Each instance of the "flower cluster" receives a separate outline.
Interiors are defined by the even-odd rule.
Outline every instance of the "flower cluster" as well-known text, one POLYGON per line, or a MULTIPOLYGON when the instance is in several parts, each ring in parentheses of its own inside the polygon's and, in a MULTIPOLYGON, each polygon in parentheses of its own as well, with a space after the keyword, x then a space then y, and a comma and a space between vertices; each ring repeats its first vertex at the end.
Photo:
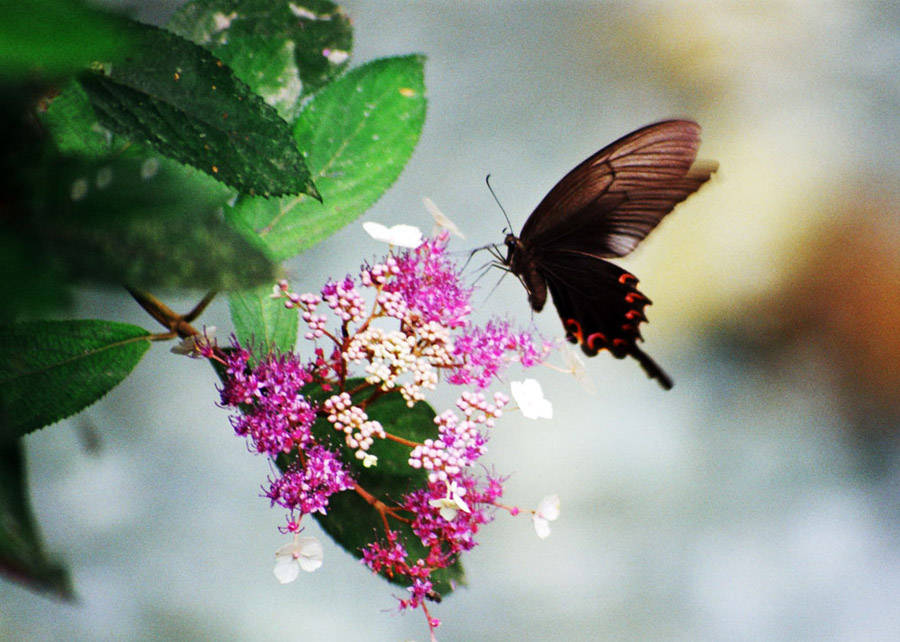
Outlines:
POLYGON ((323 405, 324 409, 328 414, 327 419, 333 425, 335 429, 344 433, 346 445, 355 451, 356 459, 365 459, 367 452, 374 441, 374 437, 385 438, 386 434, 378 421, 370 421, 365 411, 358 406, 353 405, 351 397, 346 391, 328 398, 323 405))
MULTIPOLYGON (((480 526, 492 520, 492 512, 503 492, 502 479, 488 476, 483 480, 469 474, 458 476, 457 481, 448 486, 442 483, 428 483, 424 488, 408 493, 404 498, 402 508, 414 516, 410 526, 413 532, 427 549, 426 556, 416 558, 410 555, 400 541, 401 532, 392 530, 386 532, 384 542, 374 541, 362 551, 362 559, 372 570, 388 577, 407 577, 412 581, 407 589, 410 597, 400 600, 400 609, 426 607, 425 601, 435 599, 436 593, 431 576, 435 571, 449 567, 464 552, 470 550, 476 545, 475 538, 480 526)), ((437 625, 437 620, 429 618, 431 624, 437 625)))
MULTIPOLYGON (((281 454, 299 453, 300 459, 288 465, 281 475, 269 480, 269 487, 263 492, 272 502, 300 515, 317 512, 324 513, 331 494, 353 488, 354 482, 340 455, 317 442, 311 431, 317 416, 316 406, 303 394, 304 387, 312 381, 312 377, 295 354, 272 354, 254 367, 250 368, 251 352, 234 340, 230 350, 223 352, 220 358, 225 367, 225 383, 221 391, 222 405, 240 408, 242 412, 231 418, 236 434, 246 437, 254 451, 276 458, 281 454)), ((299 520, 290 519, 288 529, 297 531, 299 520)))
POLYGON ((266 495, 272 502, 292 511, 298 511, 303 514, 321 513, 325 515, 329 496, 335 493, 353 488, 356 484, 337 454, 319 445, 304 450, 305 456, 302 466, 296 462, 289 464, 283 474, 275 480, 270 480, 270 485, 266 495))
POLYGON ((449 484, 475 463, 485 453, 486 435, 478 429, 480 425, 489 428, 493 426, 493 420, 502 414, 502 408, 510 400, 500 392, 494 394, 494 404, 487 403, 482 394, 468 392, 463 394, 457 402, 458 407, 464 414, 463 421, 450 409, 435 417, 435 422, 438 426, 438 439, 427 439, 420 445, 416 446, 410 454, 409 465, 414 469, 422 468, 428 471, 429 483, 443 482, 449 484))
POLYGON ((304 448, 311 438, 310 428, 316 416, 313 406, 301 393, 302 388, 312 380, 297 356, 293 354, 272 355, 252 370, 247 366, 251 358, 251 352, 234 342, 233 349, 226 354, 225 359, 227 379, 221 395, 221 402, 227 406, 243 406, 249 410, 232 418, 232 423, 238 435, 247 437, 256 451, 273 456, 290 452, 296 448, 304 448))
MULTIPOLYGON (((221 405, 235 409, 232 423, 236 433, 248 439, 250 449, 270 457, 276 471, 263 493, 273 503, 289 511, 286 530, 294 534, 294 543, 279 549, 276 575, 281 582, 293 581, 299 570, 313 570, 321 564, 321 547, 298 535, 304 515, 328 514, 330 519, 357 520, 357 515, 333 515, 328 501, 336 492, 356 491, 377 514, 385 530, 356 551, 370 569, 406 586, 410 595, 400 600, 400 608, 423 608, 432 631, 439 622, 428 614, 426 602, 438 599, 439 590, 449 586, 447 571, 473 545, 480 526, 490 521, 498 507, 516 515, 519 509, 502 505, 503 478, 483 472, 477 464, 486 451, 488 432, 510 401, 504 393, 485 394, 512 362, 531 367, 545 360, 552 345, 497 319, 479 327, 470 321, 472 288, 463 285, 459 270, 446 253, 448 234, 422 241, 405 228, 398 231, 406 249, 362 267, 358 276, 328 281, 318 294, 295 294, 284 280, 275 286, 273 298, 283 300, 286 308, 297 310, 306 328, 303 334, 312 344, 305 360, 295 353, 272 353, 254 357, 251 347, 235 341, 224 351, 206 340, 190 348, 222 363, 221 405), (395 399, 412 410, 443 380, 464 387, 454 409, 418 411, 402 422, 395 399), (395 453, 397 443, 406 448, 404 459, 379 461, 378 454, 395 453), (385 480, 402 483, 386 491, 385 480), (391 440, 393 451, 381 444, 391 440)), ((390 239, 394 228, 377 230, 390 239)))
POLYGON ((509 361, 518 361, 525 367, 530 367, 544 361, 553 344, 547 342, 536 343, 530 332, 514 332, 507 321, 491 320, 483 328, 475 326, 454 341, 454 355, 457 360, 457 366, 447 379, 452 383, 458 385, 475 385, 479 388, 484 388, 490 385, 509 361))
POLYGON ((393 279, 382 288, 384 292, 397 294, 405 304, 406 310, 403 320, 411 324, 419 325, 434 322, 443 327, 453 329, 468 326, 468 317, 472 310, 470 303, 472 289, 463 286, 457 269, 446 255, 445 250, 448 236, 444 234, 402 254, 397 260, 393 279))

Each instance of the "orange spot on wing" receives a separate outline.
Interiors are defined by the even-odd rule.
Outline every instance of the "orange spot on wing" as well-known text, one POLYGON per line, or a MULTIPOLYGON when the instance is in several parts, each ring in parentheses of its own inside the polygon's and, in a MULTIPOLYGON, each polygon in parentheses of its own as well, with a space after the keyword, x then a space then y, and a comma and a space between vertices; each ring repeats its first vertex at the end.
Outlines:
POLYGON ((583 333, 580 323, 574 319, 569 319, 564 323, 567 334, 567 338, 576 343, 583 344, 584 340, 583 333))
POLYGON ((595 354, 602 349, 606 349, 608 345, 608 341, 605 335, 601 333, 592 333, 587 339, 586 343, 591 352, 595 354))

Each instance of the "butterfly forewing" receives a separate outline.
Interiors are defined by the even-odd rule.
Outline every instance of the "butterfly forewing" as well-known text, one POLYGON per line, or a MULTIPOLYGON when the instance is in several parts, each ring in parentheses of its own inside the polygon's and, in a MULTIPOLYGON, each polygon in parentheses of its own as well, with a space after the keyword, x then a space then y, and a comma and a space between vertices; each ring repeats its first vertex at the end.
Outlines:
POLYGON ((591 156, 566 175, 544 198, 523 227, 520 238, 534 255, 539 255, 543 249, 575 240, 580 249, 601 257, 618 257, 629 253, 671 210, 707 180, 714 167, 709 167, 707 171, 691 172, 700 142, 700 127, 692 121, 674 120, 650 125, 620 139, 591 156))

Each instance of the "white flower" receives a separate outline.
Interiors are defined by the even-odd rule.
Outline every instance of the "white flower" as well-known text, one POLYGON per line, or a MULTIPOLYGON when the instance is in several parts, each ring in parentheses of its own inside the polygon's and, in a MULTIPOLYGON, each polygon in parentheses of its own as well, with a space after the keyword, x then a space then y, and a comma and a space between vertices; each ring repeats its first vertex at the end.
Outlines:
POLYGON ((312 537, 299 537, 295 535, 293 542, 278 549, 275 554, 277 560, 273 571, 280 584, 290 583, 296 579, 301 569, 307 572, 312 572, 318 569, 323 563, 323 547, 317 539, 312 537))
POLYGON ((560 501, 558 495, 554 494, 545 497, 540 501, 532 519, 535 530, 539 538, 545 539, 549 536, 551 531, 549 522, 558 519, 560 512, 560 501))
POLYGON ((370 468, 377 465, 378 458, 376 455, 369 453, 365 453, 362 459, 362 463, 365 468, 370 468))
POLYGON ((420 230, 414 226, 403 224, 399 224, 389 228, 381 224, 374 222, 368 221, 363 223, 364 229, 370 236, 376 240, 388 243, 394 246, 410 248, 416 248, 425 241, 420 230))
POLYGON ((596 387, 587 372, 583 362, 577 353, 570 347, 568 343, 563 343, 561 349, 562 358, 567 368, 567 372, 571 373, 584 390, 593 395, 596 393, 596 387))
POLYGON ((459 511, 472 512, 462 497, 467 493, 465 489, 458 486, 456 482, 450 482, 447 486, 447 494, 444 498, 431 500, 428 502, 432 507, 439 508, 439 512, 442 518, 449 522, 454 520, 459 511))
POLYGON ((194 335, 187 337, 169 350, 175 354, 186 355, 192 358, 203 358, 200 352, 200 348, 208 346, 214 343, 215 326, 209 326, 204 328, 203 333, 194 335))
POLYGON ((445 229, 451 234, 465 240, 465 237, 453 221, 448 218, 436 205, 429 197, 423 197, 423 202, 426 208, 434 219, 434 227, 431 234, 435 236, 439 233, 441 229, 445 229))
POLYGON ((545 418, 552 419, 553 415, 553 410, 551 402, 543 397, 543 393, 540 385, 538 381, 534 379, 527 379, 523 382, 515 381, 511 382, 511 393, 525 417, 531 419, 545 418))

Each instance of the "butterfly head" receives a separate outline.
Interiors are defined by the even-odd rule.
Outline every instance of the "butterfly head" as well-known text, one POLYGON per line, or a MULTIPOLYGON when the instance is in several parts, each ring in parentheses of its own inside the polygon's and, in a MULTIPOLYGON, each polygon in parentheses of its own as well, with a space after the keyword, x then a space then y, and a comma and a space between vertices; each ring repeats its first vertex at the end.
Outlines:
POLYGON ((504 240, 507 249, 507 253, 506 257, 502 259, 507 268, 512 272, 521 278, 524 272, 529 271, 529 261, 526 248, 520 238, 511 233, 506 233, 504 240))
POLYGON ((504 262, 508 265, 512 264, 513 257, 516 251, 521 245, 521 242, 513 233, 507 233, 504 239, 504 243, 507 248, 507 256, 504 262))

